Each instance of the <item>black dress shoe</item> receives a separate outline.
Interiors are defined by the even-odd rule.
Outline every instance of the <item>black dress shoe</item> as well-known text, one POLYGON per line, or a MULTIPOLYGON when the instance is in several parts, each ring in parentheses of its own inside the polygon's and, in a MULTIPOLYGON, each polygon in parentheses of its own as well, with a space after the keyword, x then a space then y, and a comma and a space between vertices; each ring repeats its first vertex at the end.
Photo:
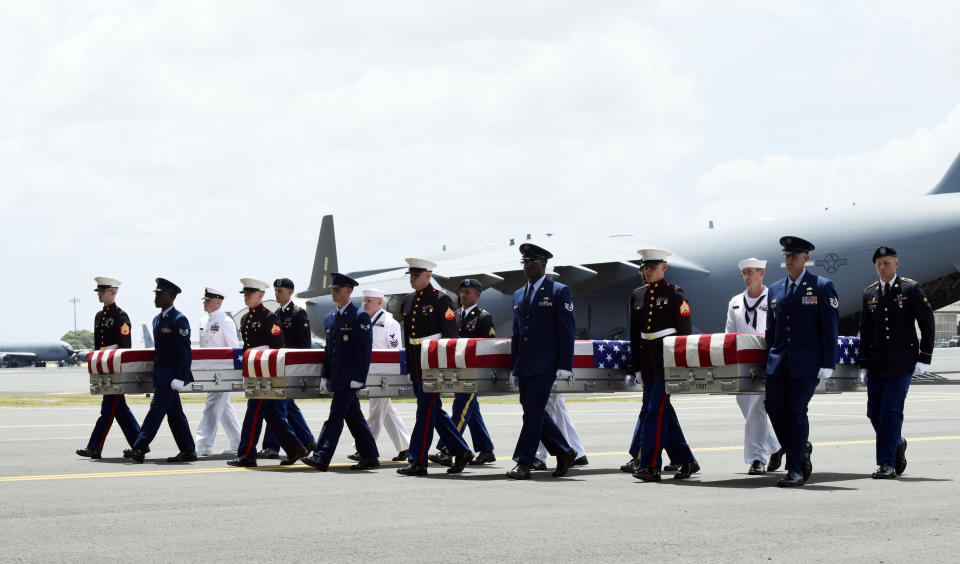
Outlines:
POLYGON ((101 454, 93 450, 88 448, 83 448, 85 449, 80 449, 76 450, 76 454, 80 456, 87 457, 93 459, 101 459, 101 454))
POLYGON ((787 475, 779 480, 777 483, 777 487, 792 488, 799 487, 803 486, 805 481, 802 476, 792 471, 788 471, 787 475))
POLYGON ((802 460, 802 476, 803 482, 808 481, 813 469, 811 456, 812 452, 812 444, 808 441, 805 453, 802 460))
POLYGON ((482 451, 478 452, 474 459, 468 464, 473 465, 481 465, 487 463, 491 463, 496 461, 496 458, 493 452, 489 451, 482 451))
POLYGON ((766 473, 766 469, 763 463, 758 460, 754 460, 750 467, 748 471, 748 475, 762 475, 766 473))
POLYGON ((426 465, 410 462, 407 466, 397 469, 397 473, 408 476, 424 476, 428 474, 427 466, 426 465))
POLYGON ((136 463, 143 463, 145 459, 145 453, 138 449, 134 448, 130 450, 130 454, 129 459, 136 463))
POLYGON ((315 455, 312 455, 301 458, 303 463, 320 471, 327 472, 330 463, 315 455))
POLYGON ((449 453, 443 452, 439 452, 434 454, 428 455, 428 459, 429 461, 449 467, 453 465, 453 457, 449 453))
POLYGON ((288 457, 281 461, 280 465, 286 466, 295 464, 299 460, 308 455, 312 451, 309 451, 305 448, 302 447, 292 455, 288 455, 288 457))
POLYGON ((666 472, 674 472, 680 469, 681 465, 681 464, 671 462, 671 463, 664 466, 663 471, 666 472))
POLYGON ((552 473, 552 477, 561 477, 567 474, 568 471, 573 464, 577 457, 575 450, 572 449, 557 457, 557 469, 552 473))
POLYGON ((191 462, 199 460, 195 451, 190 452, 182 451, 175 456, 166 458, 167 462, 191 462))
POLYGON ((776 471, 781 467, 782 461, 785 451, 782 447, 776 452, 772 454, 771 453, 767 469, 768 472, 772 472, 776 471))
POLYGON ((695 459, 691 461, 681 464, 680 469, 674 474, 673 479, 685 479, 690 478, 692 474, 699 472, 700 468, 698 463, 695 459))
POLYGON ((651 467, 642 467, 633 474, 634 477, 643 481, 648 482, 657 482, 661 481, 661 476, 660 472, 651 467))
POLYGON ((549 470, 544 460, 536 459, 532 466, 529 469, 533 471, 544 471, 549 470))
POLYGON ((453 464, 447 471, 448 474, 453 474, 462 472, 466 465, 470 463, 474 458, 474 452, 468 450, 458 456, 457 455, 453 464))
POLYGON ((378 458, 361 458, 356 465, 351 466, 350 470, 366 470, 376 468, 378 468, 380 465, 378 458))
POLYGON ((347 456, 347 458, 354 461, 360 461, 361 459, 359 452, 355 452, 351 454, 347 456))
POLYGON ((133 449, 131 448, 129 449, 124 449, 123 452, 123 458, 129 459, 131 457, 133 449))
POLYGON ((393 458, 392 457, 392 461, 398 462, 405 461, 407 460, 409 455, 408 450, 403 450, 398 453, 398 455, 393 458))
POLYGON ((531 479, 531 472, 530 468, 522 464, 517 464, 514 468, 506 473, 506 476, 511 479, 520 480, 531 479))
POLYGON ((634 474, 638 472, 641 468, 638 459, 632 458, 626 463, 620 466, 620 471, 622 472, 634 474))
POLYGON ((901 475, 905 470, 907 466, 907 460, 905 454, 907 447, 907 442, 904 438, 903 441, 898 448, 896 452, 895 471, 897 475, 901 475))
POLYGON ((227 465, 238 467, 257 467, 257 461, 249 459, 245 457, 238 457, 227 461, 227 465))
POLYGON ((271 449, 261 449, 257 454, 258 458, 267 459, 279 459, 280 457, 279 452, 275 451, 271 449))
POLYGON ((575 466, 585 466, 589 464, 588 460, 586 456, 583 456, 576 459, 573 464, 575 466))
POLYGON ((898 475, 896 472, 894 467, 886 463, 879 466, 877 470, 872 474, 872 479, 897 479, 898 475))

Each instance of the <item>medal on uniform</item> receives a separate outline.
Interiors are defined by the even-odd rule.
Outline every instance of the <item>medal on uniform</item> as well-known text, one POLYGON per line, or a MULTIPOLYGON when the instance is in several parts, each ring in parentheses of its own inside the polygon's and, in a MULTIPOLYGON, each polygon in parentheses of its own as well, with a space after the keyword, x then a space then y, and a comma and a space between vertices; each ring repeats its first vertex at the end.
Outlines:
POLYGON ((343 335, 343 341, 346 342, 349 340, 349 335, 343 335))

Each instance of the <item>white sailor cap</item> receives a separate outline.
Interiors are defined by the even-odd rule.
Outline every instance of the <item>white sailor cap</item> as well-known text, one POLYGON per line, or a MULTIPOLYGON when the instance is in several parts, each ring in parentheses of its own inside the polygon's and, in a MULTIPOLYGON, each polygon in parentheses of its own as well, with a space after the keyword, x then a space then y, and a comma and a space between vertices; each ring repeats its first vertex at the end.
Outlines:
POLYGON ((767 261, 765 260, 754 258, 748 258, 742 260, 738 262, 738 267, 741 271, 746 268, 750 268, 765 269, 766 267, 767 261))
POLYGON ((221 291, 217 289, 210 287, 205 287, 204 300, 217 298, 215 299, 221 299, 221 300, 225 299, 225 294, 221 291))
POLYGON ((240 292, 241 294, 250 293, 261 291, 265 291, 269 286, 266 282, 251 278, 241 278, 240 281, 244 288, 240 292))
POLYGON ((94 277, 98 287, 93 291, 97 292, 105 290, 111 288, 116 288, 122 283, 115 279, 107 277, 94 277))
POLYGON ((409 266, 407 273, 410 274, 417 274, 424 271, 432 271, 437 265, 436 263, 425 259, 415 258, 406 258, 405 260, 409 266))
POLYGON ((642 262, 645 264, 655 264, 665 262, 667 258, 673 254, 669 251, 660 249, 641 249, 637 251, 642 257, 642 262))
POLYGON ((364 297, 377 298, 384 299, 384 291, 377 289, 373 288, 371 289, 363 290, 362 295, 364 297))

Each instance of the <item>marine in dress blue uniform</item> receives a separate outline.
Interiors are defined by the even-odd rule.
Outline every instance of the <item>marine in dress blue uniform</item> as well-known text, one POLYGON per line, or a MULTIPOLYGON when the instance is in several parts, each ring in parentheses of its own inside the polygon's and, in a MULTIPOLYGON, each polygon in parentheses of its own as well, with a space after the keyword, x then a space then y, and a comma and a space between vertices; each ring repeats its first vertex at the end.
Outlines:
MULTIPOLYGON (((481 413, 477 393, 456 393, 452 409, 452 417, 461 436, 468 427, 476 456, 470 465, 477 465, 496 461, 493 442, 486 427, 481 413)), ((459 286, 462 306, 456 313, 459 338, 492 338, 496 336, 492 316, 488 311, 481 308, 477 303, 484 286, 479 280, 469 278, 462 281, 459 286)), ((442 440, 436 445, 440 452, 429 457, 431 461, 449 466, 453 461, 442 440)))
POLYGON ((871 476, 876 479, 893 479, 903 473, 907 465, 906 456, 907 441, 901 435, 905 400, 913 375, 925 373, 931 362, 935 332, 934 314, 925 294, 916 281, 897 275, 898 254, 893 248, 882 246, 874 252, 873 259, 880 280, 864 289, 860 325, 861 347, 860 357, 861 379, 865 378, 868 392, 867 415, 876 432, 876 461, 878 468, 871 476), (916 334, 916 326, 920 327, 920 340, 916 334))
POLYGON ((180 390, 193 381, 191 369, 192 359, 189 320, 173 306, 174 300, 181 291, 179 287, 164 278, 156 278, 155 304, 162 312, 153 319, 153 334, 155 345, 153 372, 154 394, 139 434, 131 450, 125 452, 133 462, 142 463, 162 422, 166 418, 179 452, 176 456, 167 458, 167 462, 188 462, 197 460, 195 445, 188 421, 183 411, 179 395, 180 390))
POLYGON ((314 454, 303 459, 304 463, 322 471, 326 471, 335 452, 345 423, 355 439, 360 461, 350 469, 361 470, 379 467, 379 455, 374 438, 363 415, 357 393, 365 384, 371 360, 372 344, 372 322, 368 314, 350 301, 350 295, 358 283, 351 278, 339 273, 331 273, 332 298, 338 307, 326 315, 324 321, 326 342, 321 381, 321 391, 333 393, 329 414, 318 437, 314 454))
MULTIPOLYGON (((294 282, 288 278, 278 278, 273 283, 277 300, 280 304, 275 313, 284 335, 284 348, 301 349, 310 349, 312 345, 310 325, 306 310, 294 304, 291 298, 294 288, 294 282)), ((281 411, 299 440, 309 452, 315 447, 313 435, 301 411, 293 399, 281 400, 281 411)), ((263 449, 258 454, 258 458, 279 458, 280 444, 268 423, 264 434, 263 449)))
POLYGON ((520 244, 523 268, 529 282, 513 294, 513 331, 511 339, 511 384, 517 382, 523 413, 523 423, 513 456, 516 466, 506 474, 510 479, 530 479, 540 441, 544 444, 550 454, 557 457, 557 467, 552 475, 559 478, 567 473, 577 456, 545 408, 554 383, 558 377, 573 378, 572 370, 575 333, 574 308, 570 288, 545 276, 547 261, 554 255, 545 249, 533 244, 520 244))
POLYGON ((427 475, 428 449, 432 443, 434 428, 455 457, 447 473, 459 473, 474 457, 449 416, 443 409, 439 394, 424 392, 422 384, 421 353, 421 342, 429 338, 457 338, 456 314, 451 299, 431 285, 432 270, 437 264, 425 259, 407 258, 410 282, 415 291, 406 296, 402 305, 403 329, 407 341, 406 356, 409 375, 417 401, 416 421, 411 437, 407 466, 396 470, 402 475, 410 476, 427 475))
MULTIPOLYGON (((281 465, 291 465, 309 453, 297 438, 283 414, 280 400, 249 399, 242 426, 241 439, 236 458, 227 461, 227 465, 243 467, 257 466, 257 452, 256 447, 264 420, 273 428, 282 448, 287 454, 287 458, 281 461, 281 465)), ((250 278, 242 278, 244 300, 250 310, 241 318, 241 330, 244 350, 257 349, 277 349, 284 347, 284 335, 275 315, 262 305, 262 300, 267 284, 259 280, 250 278)))
MULTIPOLYGON (((131 349, 131 325, 128 315, 114 303, 120 282, 114 279, 105 277, 96 277, 97 286, 95 290, 104 306, 95 316, 94 349, 99 350, 107 348, 131 349)), ((103 395, 101 406, 101 412, 86 448, 77 450, 78 455, 96 459, 100 458, 105 441, 114 420, 118 423, 128 443, 132 447, 140 431, 140 427, 125 400, 124 394, 103 395)))
POLYGON ((809 273, 804 266, 809 259, 809 252, 815 249, 813 244, 798 237, 786 236, 780 239, 789 276, 769 286, 767 322, 765 337, 768 348, 765 383, 765 407, 778 439, 785 452, 787 476, 777 482, 780 487, 800 487, 807 481, 812 470, 812 446, 809 442, 808 405, 820 378, 829 378, 835 369, 839 320, 837 292, 829 279, 809 273))
POLYGON ((633 367, 643 384, 643 401, 630 452, 638 461, 638 467, 633 476, 644 481, 661 481, 662 451, 666 450, 671 461, 679 463, 674 479, 687 479, 700 468, 685 439, 676 414, 665 388, 663 357, 663 338, 670 335, 686 335, 691 333, 691 308, 681 288, 663 279, 670 251, 656 249, 643 249, 637 252, 643 257, 642 265, 647 284, 633 291, 630 302, 631 360, 633 367))

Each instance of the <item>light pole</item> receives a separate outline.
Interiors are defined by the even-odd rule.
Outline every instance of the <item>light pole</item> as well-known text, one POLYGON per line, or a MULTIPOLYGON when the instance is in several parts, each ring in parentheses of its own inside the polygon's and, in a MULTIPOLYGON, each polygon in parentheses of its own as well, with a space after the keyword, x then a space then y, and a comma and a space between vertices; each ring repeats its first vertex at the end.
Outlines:
POLYGON ((76 309, 78 304, 80 300, 77 298, 73 298, 69 300, 73 305, 74 315, 74 325, 73 346, 78 348, 79 344, 78 342, 77 327, 77 313, 76 309))

